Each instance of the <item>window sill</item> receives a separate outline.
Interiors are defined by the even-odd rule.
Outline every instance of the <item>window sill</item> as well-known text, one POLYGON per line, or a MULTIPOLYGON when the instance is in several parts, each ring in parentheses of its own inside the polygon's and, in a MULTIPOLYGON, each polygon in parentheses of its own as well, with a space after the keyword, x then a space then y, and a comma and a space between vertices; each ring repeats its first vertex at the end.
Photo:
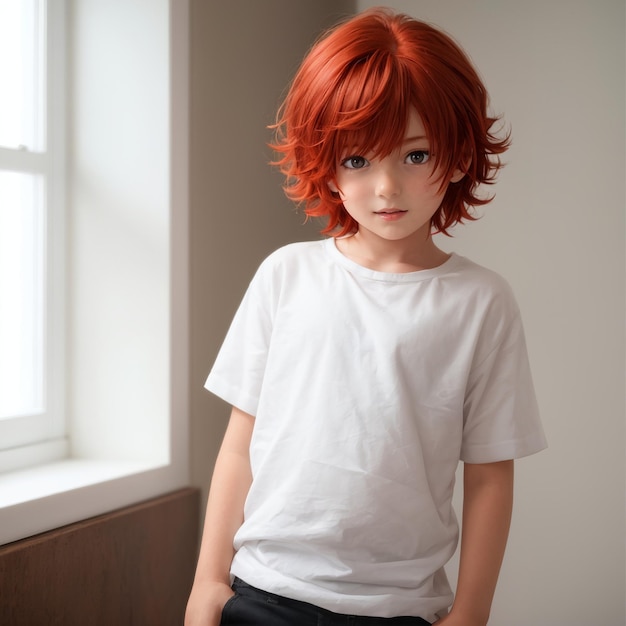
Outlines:
POLYGON ((127 461, 67 459, 53 463, 0 475, 0 545, 14 541, 74 522, 78 519, 84 519, 171 491, 185 485, 186 476, 184 472, 173 471, 173 466, 127 461))

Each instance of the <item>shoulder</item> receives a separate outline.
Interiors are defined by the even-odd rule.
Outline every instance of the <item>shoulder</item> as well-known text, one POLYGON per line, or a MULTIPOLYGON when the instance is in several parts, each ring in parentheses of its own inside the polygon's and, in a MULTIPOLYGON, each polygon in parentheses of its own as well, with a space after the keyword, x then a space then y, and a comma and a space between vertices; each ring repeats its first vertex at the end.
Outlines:
POLYGON ((263 263, 269 265, 276 265, 284 262, 305 260, 322 252, 325 244, 323 240, 315 240, 313 241, 304 241, 287 244, 275 250, 267 256, 263 263))
POLYGON ((286 270, 292 271, 307 266, 315 267, 324 255, 324 240, 308 241, 292 243, 288 244, 277 249, 268 255, 262 262, 259 267, 258 273, 265 274, 273 274, 280 273, 286 270))
POLYGON ((522 326, 520 308, 510 283, 501 274, 456 254, 452 266, 444 278, 448 286, 447 293, 451 294, 447 310, 454 309, 453 315, 462 320, 465 332, 478 336, 481 342, 490 345, 503 341, 510 333, 519 334, 522 326))
POLYGON ((510 307, 516 311, 517 304, 513 290, 507 279, 497 272, 460 255, 453 255, 454 262, 446 275, 469 301, 483 301, 510 307))
POLYGON ((454 253, 453 258, 454 262, 449 273, 452 274, 457 274, 459 278, 471 288, 483 289, 487 291, 511 293, 511 288, 507 280, 500 274, 493 270, 479 264, 466 257, 454 253))
POLYGON ((250 288, 254 291, 275 294, 282 289, 284 285, 292 282, 297 278, 307 273, 318 272, 324 256, 324 241, 306 241, 304 242, 290 243, 271 252, 260 264, 251 282, 250 288))

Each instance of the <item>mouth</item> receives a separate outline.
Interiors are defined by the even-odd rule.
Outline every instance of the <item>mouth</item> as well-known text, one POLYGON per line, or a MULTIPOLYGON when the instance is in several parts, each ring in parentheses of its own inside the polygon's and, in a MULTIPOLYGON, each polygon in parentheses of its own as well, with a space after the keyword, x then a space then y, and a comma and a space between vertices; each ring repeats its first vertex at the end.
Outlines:
POLYGON ((375 211, 374 214, 378 216, 387 221, 393 221, 401 218, 408 211, 397 209, 384 209, 379 211, 375 211))

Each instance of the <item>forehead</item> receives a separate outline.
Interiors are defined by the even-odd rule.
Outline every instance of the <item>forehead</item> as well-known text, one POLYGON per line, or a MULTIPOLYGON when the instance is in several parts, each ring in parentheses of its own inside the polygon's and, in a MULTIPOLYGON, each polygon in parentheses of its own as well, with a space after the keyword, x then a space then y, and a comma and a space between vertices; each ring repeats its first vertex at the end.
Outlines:
POLYGON ((412 107, 409 112, 408 118, 403 126, 394 133, 390 133, 386 124, 380 124, 375 121, 359 131, 345 132, 339 143, 341 151, 357 151, 373 153, 377 156, 384 156, 403 146, 407 142, 418 139, 428 140, 428 135, 421 117, 416 109, 412 107))
POLYGON ((427 139, 427 135, 424 124, 419 114, 416 109, 412 108, 409 115, 404 135, 404 141, 412 139, 421 138, 427 139))

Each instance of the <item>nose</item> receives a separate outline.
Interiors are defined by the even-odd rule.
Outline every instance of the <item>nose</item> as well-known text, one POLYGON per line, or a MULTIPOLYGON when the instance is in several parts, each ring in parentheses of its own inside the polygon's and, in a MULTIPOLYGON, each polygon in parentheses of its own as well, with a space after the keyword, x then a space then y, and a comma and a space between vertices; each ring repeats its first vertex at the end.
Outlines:
POLYGON ((383 198, 391 198, 399 194, 400 188, 400 183, 398 177, 391 167, 380 167, 376 181, 376 195, 383 198))

